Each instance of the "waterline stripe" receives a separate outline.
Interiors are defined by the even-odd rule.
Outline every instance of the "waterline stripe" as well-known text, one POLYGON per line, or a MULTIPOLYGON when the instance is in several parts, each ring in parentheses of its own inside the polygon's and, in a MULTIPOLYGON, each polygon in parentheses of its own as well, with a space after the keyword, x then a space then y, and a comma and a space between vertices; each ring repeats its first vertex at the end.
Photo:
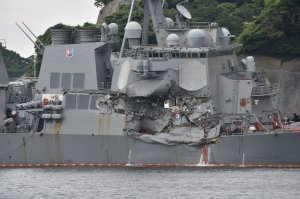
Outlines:
POLYGON ((134 167, 243 167, 264 168, 300 168, 300 165, 296 165, 290 164, 286 165, 282 164, 273 164, 275 165, 269 164, 219 164, 208 164, 202 165, 185 163, 177 164, 153 164, 133 163, 129 165, 127 164, 106 164, 92 163, 66 164, 58 163, 60 164, 52 163, 35 164, 37 163, 34 164, 0 164, 0 167, 129 167, 127 166, 134 167))

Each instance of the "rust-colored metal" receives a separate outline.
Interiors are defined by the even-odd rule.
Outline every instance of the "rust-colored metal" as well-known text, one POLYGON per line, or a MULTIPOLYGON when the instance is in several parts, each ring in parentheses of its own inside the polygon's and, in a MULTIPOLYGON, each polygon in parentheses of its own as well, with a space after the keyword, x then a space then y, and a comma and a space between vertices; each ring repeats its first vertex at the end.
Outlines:
MULTIPOLYGON (((44 163, 42 164, 0 164, 0 167, 124 167, 128 166, 137 167, 201 167, 201 166, 200 166, 196 164, 183 163, 179 164, 131 164, 130 165, 126 164, 106 164, 92 163, 64 164, 48 163, 44 163)), ((280 165, 282 164, 276 165, 255 164, 246 164, 244 165, 240 164, 208 164, 204 166, 202 166, 203 167, 246 167, 267 168, 300 168, 300 165, 280 165)))
POLYGON ((105 133, 110 133, 111 121, 110 114, 101 114, 99 120, 99 134, 101 135, 105 133))
POLYGON ((208 164, 207 153, 207 146, 206 145, 202 147, 202 152, 203 162, 206 166, 208 164))
POLYGON ((246 99, 245 98, 241 98, 240 101, 240 106, 242 107, 246 107, 247 103, 246 99))
POLYGON ((62 124, 61 121, 57 121, 55 124, 54 131, 55 134, 59 134, 61 129, 62 124))

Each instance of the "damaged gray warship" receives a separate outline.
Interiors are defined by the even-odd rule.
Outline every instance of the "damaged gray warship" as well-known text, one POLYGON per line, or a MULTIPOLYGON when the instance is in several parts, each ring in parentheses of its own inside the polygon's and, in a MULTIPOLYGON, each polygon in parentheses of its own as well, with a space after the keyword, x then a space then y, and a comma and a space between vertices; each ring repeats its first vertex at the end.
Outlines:
POLYGON ((130 21, 134 3, 132 3, 121 51, 117 56, 112 50, 117 38, 118 26, 114 23, 109 24, 103 23, 100 30, 78 30, 72 40, 70 30, 52 30, 52 44, 43 48, 43 59, 38 80, 35 85, 31 81, 25 80, 9 82, 1 53, 0 56, 0 166, 121 166, 125 165, 142 166, 195 166, 199 165, 224 166, 289 167, 300 167, 300 124, 298 120, 284 125, 279 111, 274 104, 274 97, 279 94, 279 83, 270 83, 268 78, 257 72, 253 56, 250 56, 238 62, 235 52, 237 46, 230 41, 233 36, 225 27, 219 27, 217 23, 199 22, 186 22, 192 17, 182 3, 177 4, 176 21, 164 17, 161 0, 144 0, 144 21, 143 28, 138 22, 130 21), (148 45, 148 30, 150 18, 158 45, 148 45))

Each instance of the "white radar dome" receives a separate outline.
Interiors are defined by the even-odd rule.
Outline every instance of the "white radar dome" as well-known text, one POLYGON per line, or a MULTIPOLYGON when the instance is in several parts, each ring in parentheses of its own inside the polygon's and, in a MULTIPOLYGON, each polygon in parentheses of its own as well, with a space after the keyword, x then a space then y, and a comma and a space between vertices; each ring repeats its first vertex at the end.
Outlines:
POLYGON ((246 61, 247 71, 251 72, 255 72, 255 64, 254 57, 252 56, 248 56, 246 59, 246 61))
POLYGON ((194 48, 198 48, 204 46, 205 36, 205 32, 203 30, 199 29, 193 29, 189 31, 187 35, 187 43, 189 47, 194 48))
POLYGON ((174 21, 170 18, 166 17, 165 20, 166 18, 166 23, 168 28, 171 27, 175 26, 174 25, 174 21))
POLYGON ((109 32, 109 25, 108 27, 107 23, 103 22, 105 23, 101 23, 103 24, 101 25, 103 29, 105 32, 109 32))
POLYGON ((229 30, 223 27, 222 28, 223 35, 227 37, 231 35, 230 34, 229 30))
POLYGON ((139 38, 141 37, 142 29, 141 25, 138 22, 132 21, 128 23, 125 28, 125 32, 126 36, 128 39, 139 38))
POLYGON ((108 34, 114 35, 118 34, 118 25, 115 23, 110 23, 108 26, 110 31, 109 32, 108 34))
POLYGON ((167 40, 167 46, 171 47, 172 46, 178 46, 179 44, 179 39, 178 35, 177 35, 173 33, 173 34, 168 35, 167 40))

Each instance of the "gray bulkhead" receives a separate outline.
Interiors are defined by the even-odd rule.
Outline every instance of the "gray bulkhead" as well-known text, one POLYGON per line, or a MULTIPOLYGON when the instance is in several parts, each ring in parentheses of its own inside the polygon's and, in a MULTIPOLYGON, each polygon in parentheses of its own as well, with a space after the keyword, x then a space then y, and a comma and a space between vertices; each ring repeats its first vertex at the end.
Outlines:
POLYGON ((97 90, 99 84, 106 85, 111 79, 106 78, 107 70, 111 71, 110 56, 111 51, 105 47, 105 43, 99 42, 95 42, 93 43, 70 44, 62 45, 54 45, 45 47, 39 79, 44 81, 38 81, 37 85, 37 89, 46 93, 61 93, 63 89, 68 90, 72 89, 86 90, 88 89, 97 90), (72 55, 67 56, 67 50, 72 51, 72 55), (100 49, 105 48, 105 50, 100 49))
POLYGON ((0 42, 0 127, 2 126, 4 118, 5 120, 6 118, 6 102, 7 94, 6 94, 8 86, 9 80, 4 61, 2 54, 2 45, 0 42))
MULTIPOLYGON (((150 66, 147 72, 152 73, 152 75, 146 76, 140 73, 137 65, 139 61, 131 59, 124 60, 121 64, 114 67, 114 72, 112 82, 112 91, 121 91, 125 93, 129 96, 140 96, 163 95, 167 95, 168 93, 179 94, 180 90, 186 85, 193 85, 193 82, 199 82, 200 78, 190 78, 194 75, 201 76, 201 72, 206 78, 207 74, 207 59, 205 58, 194 59, 182 58, 181 59, 177 58, 150 58, 148 62, 150 66), (188 68, 192 68, 190 74, 183 73, 188 70, 188 68), (195 63, 196 61, 196 66, 192 67, 195 63)), ((200 89, 207 86, 207 82, 205 80, 200 89)))
POLYGON ((218 113, 222 110, 221 105, 218 100, 220 96, 221 90, 223 89, 221 84, 218 81, 218 77, 223 74, 231 72, 236 69, 238 65, 234 50, 233 48, 229 49, 220 50, 216 51, 212 50, 209 52, 208 65, 208 78, 209 90, 212 101, 216 112, 218 113), (223 55, 221 54, 224 53, 223 55))
POLYGON ((3 85, 7 85, 9 83, 9 79, 6 68, 2 54, 2 45, 0 42, 0 86, 3 85))
POLYGON ((63 108, 61 120, 45 120, 43 132, 53 134, 86 134, 90 135, 95 134, 118 134, 122 133, 123 125, 125 119, 117 114, 110 114, 100 115, 99 111, 96 107, 96 101, 99 96, 83 92, 73 93, 69 91, 77 91, 105 89, 109 88, 111 83, 112 69, 110 61, 111 52, 111 48, 102 42, 91 42, 89 43, 54 45, 45 47, 43 59, 39 79, 44 81, 38 81, 37 88, 43 94, 63 94, 63 108))
POLYGON ((70 134, 93 135, 123 135, 123 129, 125 128, 126 118, 125 114, 113 113, 108 113, 104 114, 99 111, 96 107, 96 102, 99 97, 100 96, 80 93, 72 93, 65 96, 63 115, 62 121, 50 121, 45 124, 43 131, 47 133, 62 134, 70 134))
POLYGON ((245 77, 242 75, 238 73, 224 73, 226 74, 219 75, 218 81, 219 89, 218 101, 220 106, 220 113, 229 114, 244 114, 251 113, 252 111, 251 101, 252 83, 252 79, 245 77))

